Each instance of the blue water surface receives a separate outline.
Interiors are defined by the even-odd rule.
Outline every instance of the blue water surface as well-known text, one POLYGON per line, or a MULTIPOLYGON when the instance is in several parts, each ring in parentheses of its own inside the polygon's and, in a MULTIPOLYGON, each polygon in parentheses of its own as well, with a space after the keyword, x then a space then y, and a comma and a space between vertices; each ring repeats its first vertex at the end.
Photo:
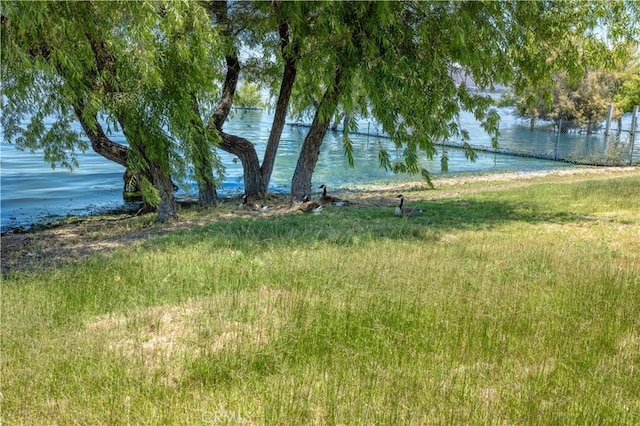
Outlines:
MULTIPOLYGON (((35 223, 51 221, 69 216, 97 214, 110 210, 138 206, 125 203, 122 198, 124 168, 90 151, 78 155, 79 166, 72 171, 59 168, 54 170, 43 160, 43 154, 18 151, 14 146, 3 141, 0 145, 0 162, 1 228, 2 232, 18 227, 28 227, 35 223)), ((355 166, 350 168, 344 154, 342 132, 330 132, 325 137, 313 179, 314 188, 324 183, 332 190, 345 189, 370 183, 397 182, 420 179, 419 177, 402 174, 397 175, 379 168, 378 151, 382 146, 393 155, 400 155, 386 137, 356 133, 352 137, 355 166)), ((449 159, 448 175, 514 171, 530 171, 574 167, 567 163, 480 152, 477 161, 471 162, 465 158, 463 150, 446 148, 449 159)), ((287 193, 300 149, 308 128, 299 126, 285 125, 269 190, 276 193, 287 193)), ((262 157, 271 126, 272 113, 264 110, 239 110, 234 113, 225 125, 225 131, 249 139, 255 144, 260 159, 262 157)), ((231 197, 243 193, 242 168, 240 162, 233 156, 220 151, 226 169, 225 180, 218 193, 223 197, 231 197)), ((539 143, 541 149, 550 150, 548 138, 541 142, 536 142, 531 133, 515 131, 519 125, 505 110, 500 128, 504 135, 499 144, 510 144, 519 137, 521 144, 539 143)), ((490 138, 472 117, 463 116, 460 123, 470 131, 473 144, 490 146, 490 138)), ((440 147, 436 158, 422 160, 422 166, 437 176, 440 172, 440 156, 444 148, 440 147)), ((376 133, 374 124, 363 120, 358 129, 362 132, 376 133)), ((191 183, 188 188, 179 190, 178 196, 187 196, 197 188, 191 183)), ((110 135, 113 140, 123 143, 125 138, 118 133, 110 135)))

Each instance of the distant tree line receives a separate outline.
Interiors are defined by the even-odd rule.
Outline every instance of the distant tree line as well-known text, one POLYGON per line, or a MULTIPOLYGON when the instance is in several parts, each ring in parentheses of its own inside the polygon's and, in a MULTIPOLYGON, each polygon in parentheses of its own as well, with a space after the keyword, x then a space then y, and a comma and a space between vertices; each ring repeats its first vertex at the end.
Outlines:
POLYGON ((598 131, 607 118, 610 106, 614 106, 612 118, 620 121, 624 113, 631 112, 636 105, 640 105, 640 58, 636 52, 629 60, 616 69, 607 69, 589 70, 580 78, 569 78, 566 73, 559 73, 554 76, 549 87, 528 88, 521 92, 519 96, 511 92, 503 96, 499 103, 503 106, 513 106, 517 115, 530 120, 530 126, 533 130, 538 120, 554 122, 560 132, 566 132, 572 129, 583 129, 589 134, 598 131))

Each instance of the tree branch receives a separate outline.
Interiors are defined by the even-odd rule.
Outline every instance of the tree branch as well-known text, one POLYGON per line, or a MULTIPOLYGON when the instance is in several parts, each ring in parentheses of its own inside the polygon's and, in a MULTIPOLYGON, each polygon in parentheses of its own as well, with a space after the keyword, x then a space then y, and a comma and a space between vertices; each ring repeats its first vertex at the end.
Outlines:
POLYGON ((109 139, 104 132, 101 125, 97 122, 97 116, 93 117, 94 125, 88 123, 83 114, 84 110, 84 106, 80 104, 73 104, 74 111, 83 129, 91 142, 93 150, 104 157, 125 167, 127 167, 128 148, 109 139))

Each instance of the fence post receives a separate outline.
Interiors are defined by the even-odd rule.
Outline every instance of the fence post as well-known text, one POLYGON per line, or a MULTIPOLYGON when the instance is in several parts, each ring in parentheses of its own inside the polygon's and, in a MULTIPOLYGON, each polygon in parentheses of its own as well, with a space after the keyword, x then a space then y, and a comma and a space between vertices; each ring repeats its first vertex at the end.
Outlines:
POLYGON ((608 137, 610 133, 611 123, 613 115, 613 106, 611 103, 608 108, 608 113, 606 123, 605 133, 603 134, 608 137))
POLYGON ((634 145, 637 125, 638 105, 637 105, 633 107, 632 118, 630 130, 630 160, 629 165, 633 165, 633 159, 634 145))
POLYGON ((554 155, 554 160, 557 160, 558 156, 558 153, 560 136, 562 128, 562 118, 559 118, 558 129, 557 137, 556 142, 555 150, 554 155))

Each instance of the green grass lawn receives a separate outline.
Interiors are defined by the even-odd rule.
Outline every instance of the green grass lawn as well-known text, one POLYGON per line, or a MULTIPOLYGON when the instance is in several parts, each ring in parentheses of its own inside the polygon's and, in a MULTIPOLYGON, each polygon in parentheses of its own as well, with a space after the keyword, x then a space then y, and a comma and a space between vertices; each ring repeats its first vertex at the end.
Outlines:
POLYGON ((425 215, 405 219, 393 216, 393 207, 327 208, 323 213, 249 217, 221 220, 198 229, 176 232, 84 261, 46 270, 12 272, 2 278, 1 418, 3 424, 323 424, 584 424, 637 425, 640 419, 640 175, 569 182, 543 180, 525 187, 480 189, 430 200, 431 191, 406 192, 408 205, 425 209, 425 215))

